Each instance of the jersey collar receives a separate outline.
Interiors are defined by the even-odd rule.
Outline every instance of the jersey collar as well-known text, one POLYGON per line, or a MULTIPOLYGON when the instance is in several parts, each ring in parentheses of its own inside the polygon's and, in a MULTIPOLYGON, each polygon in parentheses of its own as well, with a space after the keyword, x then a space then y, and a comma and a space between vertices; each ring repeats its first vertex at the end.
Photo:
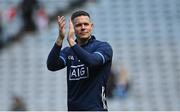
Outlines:
MULTIPOLYGON (((82 46, 82 47, 87 45, 92 42, 92 41, 96 39, 94 35, 91 35, 91 36, 87 43, 86 43, 80 46, 82 46)), ((77 40, 78 39, 74 40, 78 43, 77 40)))

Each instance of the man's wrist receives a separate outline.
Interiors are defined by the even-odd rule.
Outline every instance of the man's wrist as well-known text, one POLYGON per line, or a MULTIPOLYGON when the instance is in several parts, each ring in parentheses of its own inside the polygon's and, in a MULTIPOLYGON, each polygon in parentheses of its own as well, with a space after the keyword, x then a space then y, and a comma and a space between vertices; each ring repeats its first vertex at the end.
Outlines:
POLYGON ((76 43, 74 40, 68 40, 70 47, 73 47, 76 43))
POLYGON ((56 43, 58 46, 62 46, 63 41, 63 37, 61 37, 59 36, 56 41, 56 43))

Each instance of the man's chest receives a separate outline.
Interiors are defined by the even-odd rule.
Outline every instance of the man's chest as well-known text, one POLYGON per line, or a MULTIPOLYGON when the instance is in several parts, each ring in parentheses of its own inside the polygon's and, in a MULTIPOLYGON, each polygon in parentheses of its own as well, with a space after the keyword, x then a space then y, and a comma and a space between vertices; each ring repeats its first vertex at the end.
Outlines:
POLYGON ((78 60, 78 57, 74 55, 69 55, 68 58, 68 64, 67 62, 68 69, 67 67, 68 71, 68 74, 69 80, 77 80, 89 78, 89 68, 84 64, 82 62, 79 58, 78 60))

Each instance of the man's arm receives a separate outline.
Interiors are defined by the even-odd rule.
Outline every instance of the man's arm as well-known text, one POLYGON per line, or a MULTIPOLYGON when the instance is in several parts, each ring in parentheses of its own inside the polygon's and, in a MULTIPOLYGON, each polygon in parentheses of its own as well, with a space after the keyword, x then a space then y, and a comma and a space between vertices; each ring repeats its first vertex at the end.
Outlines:
POLYGON ((71 47, 78 57, 86 66, 91 67, 97 67, 102 65, 108 62, 109 61, 113 60, 112 59, 113 52, 111 46, 108 44, 104 42, 97 48, 97 50, 95 52, 91 53, 88 52, 79 46, 80 45, 75 44, 75 45, 71 47))
POLYGON ((56 44, 55 43, 52 49, 49 54, 47 61, 47 66, 48 70, 52 71, 56 71, 65 67, 66 65, 65 63, 65 59, 64 58, 60 56, 61 46, 59 46, 56 44))
POLYGON ((52 71, 54 71, 64 68, 66 64, 65 61, 65 60, 61 55, 60 57, 60 53, 63 42, 65 35, 65 23, 66 25, 65 17, 63 16, 59 17, 61 16, 58 16, 57 20, 59 27, 59 35, 51 51, 50 52, 50 53, 47 60, 47 68, 52 71))

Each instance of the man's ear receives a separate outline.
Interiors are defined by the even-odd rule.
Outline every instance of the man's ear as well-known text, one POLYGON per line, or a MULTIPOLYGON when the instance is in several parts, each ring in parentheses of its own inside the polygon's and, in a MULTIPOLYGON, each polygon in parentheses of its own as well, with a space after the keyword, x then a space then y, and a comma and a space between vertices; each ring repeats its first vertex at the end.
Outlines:
POLYGON ((94 24, 93 23, 91 24, 92 28, 94 28, 94 24))

